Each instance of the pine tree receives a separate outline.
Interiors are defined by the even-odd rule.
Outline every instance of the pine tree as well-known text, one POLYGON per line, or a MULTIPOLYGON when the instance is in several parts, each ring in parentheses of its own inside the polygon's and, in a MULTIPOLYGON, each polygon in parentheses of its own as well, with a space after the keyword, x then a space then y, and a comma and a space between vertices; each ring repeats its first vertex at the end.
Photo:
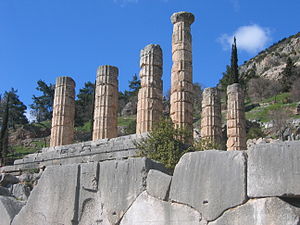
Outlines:
POLYGON ((289 57, 288 56, 286 66, 283 71, 282 74, 282 81, 283 91, 288 91, 290 90, 294 80, 293 77, 295 75, 294 72, 295 66, 291 58, 289 57))
POLYGON ((238 59, 237 50, 236 39, 234 36, 234 43, 232 45, 231 62, 231 69, 232 83, 230 84, 235 83, 239 83, 239 78, 238 63, 238 59))
POLYGON ((232 45, 231 60, 231 66, 226 65, 226 72, 223 73, 223 76, 221 80, 220 78, 219 85, 220 87, 223 92, 226 92, 227 88, 227 86, 232 84, 235 83, 240 83, 239 77, 238 64, 238 57, 237 50, 236 39, 234 36, 234 41, 232 45))
POLYGON ((37 82, 38 86, 36 89, 41 92, 42 92, 42 96, 37 96, 33 95, 32 100, 33 98, 33 104, 30 105, 31 109, 31 114, 33 114, 38 122, 46 121, 47 120, 51 120, 52 116, 53 105, 54 95, 55 85, 51 84, 47 85, 44 81, 40 80, 37 82))
POLYGON ((28 124, 28 120, 25 114, 27 109, 26 105, 20 100, 18 95, 17 94, 17 90, 16 90, 12 88, 9 92, 5 92, 4 97, 5 101, 8 102, 9 102, 9 112, 8 123, 8 127, 15 129, 17 125, 23 125, 28 124), (8 98, 9 100, 9 101, 7 100, 8 98))
POLYGON ((84 87, 80 89, 78 95, 77 94, 77 99, 75 103, 76 109, 75 120, 75 124, 81 126, 85 123, 92 120, 93 118, 94 101, 95 89, 95 84, 91 82, 85 82, 84 87))
POLYGON ((125 91, 125 95, 128 99, 129 101, 132 97, 136 97, 138 94, 138 92, 141 87, 141 83, 136 74, 134 74, 132 79, 133 80, 129 81, 129 91, 125 91))
POLYGON ((8 152, 8 129, 9 111, 10 99, 10 95, 9 92, 6 96, 6 97, 5 101, 1 101, 1 110, 2 108, 1 113, 2 121, 0 135, 0 165, 5 165, 6 161, 6 157, 8 152))

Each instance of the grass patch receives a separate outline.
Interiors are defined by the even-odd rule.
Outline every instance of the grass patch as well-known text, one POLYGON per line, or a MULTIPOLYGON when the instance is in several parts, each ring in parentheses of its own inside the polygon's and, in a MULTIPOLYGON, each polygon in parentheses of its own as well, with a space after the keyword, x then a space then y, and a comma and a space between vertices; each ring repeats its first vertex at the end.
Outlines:
POLYGON ((120 126, 128 127, 130 123, 131 123, 136 119, 136 115, 132 115, 130 116, 126 116, 118 117, 117 125, 120 126))

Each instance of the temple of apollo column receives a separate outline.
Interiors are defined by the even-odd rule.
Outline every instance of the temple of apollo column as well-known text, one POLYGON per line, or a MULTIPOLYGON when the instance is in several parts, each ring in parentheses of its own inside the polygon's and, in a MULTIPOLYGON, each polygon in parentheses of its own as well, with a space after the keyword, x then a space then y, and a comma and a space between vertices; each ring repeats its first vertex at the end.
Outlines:
POLYGON ((156 123, 160 120, 163 111, 162 92, 162 67, 163 63, 162 56, 162 51, 159 45, 150 44, 141 50, 140 59, 140 72, 141 88, 138 94, 137 114, 136 133, 139 134, 151 131, 156 123))
POLYGON ((92 139, 93 141, 101 139, 117 137, 117 118, 118 96, 118 68, 113 66, 106 65, 98 67, 97 74, 95 92, 94 118, 93 127, 93 132, 92 139))
POLYGON ((210 141, 218 146, 221 146, 222 142, 222 138, 221 117, 221 107, 220 96, 219 92, 217 88, 205 88, 202 95, 203 97, 202 104, 201 125, 201 138, 210 141))
POLYGON ((246 150, 247 146, 246 145, 246 123, 244 107, 244 94, 240 84, 236 83, 233 84, 228 86, 227 89, 227 94, 228 98, 227 103, 227 150, 246 150))
POLYGON ((73 79, 69 77, 64 76, 62 77, 57 77, 56 81, 54 98, 52 123, 50 143, 50 147, 71 144, 73 143, 74 135, 74 127, 75 105, 75 83, 73 79))
POLYGON ((171 82, 170 111, 170 115, 175 127, 184 128, 188 131, 192 133, 193 129, 193 90, 192 67, 192 48, 191 25, 194 21, 194 15, 190 13, 186 12, 180 12, 174 13, 171 17, 171 22, 173 23, 172 46, 172 60, 173 62, 171 74, 171 82))

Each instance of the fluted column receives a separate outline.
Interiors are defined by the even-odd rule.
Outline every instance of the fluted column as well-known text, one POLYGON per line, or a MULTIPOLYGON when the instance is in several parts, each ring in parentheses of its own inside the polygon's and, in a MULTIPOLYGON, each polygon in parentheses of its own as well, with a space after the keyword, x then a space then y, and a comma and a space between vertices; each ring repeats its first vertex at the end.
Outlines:
POLYGON ((172 47, 172 58, 173 62, 172 69, 171 78, 170 115, 172 120, 176 127, 185 128, 192 133, 193 127, 193 99, 192 66, 192 43, 191 30, 190 26, 194 21, 194 15, 190 13, 186 12, 179 12, 175 13, 171 16, 171 20, 173 24, 172 47))
POLYGON ((221 109, 220 96, 219 91, 215 88, 206 88, 203 92, 202 108, 201 123, 201 138, 208 140, 217 145, 221 146, 222 142, 221 143, 222 139, 221 116, 221 109))
POLYGON ((138 93, 137 116, 137 120, 136 133, 141 134, 139 133, 148 132, 152 130, 155 123, 159 122, 162 115, 163 108, 162 95, 162 79, 161 81, 162 73, 162 63, 163 65, 162 56, 162 51, 159 45, 150 44, 144 48, 141 52, 140 57, 140 72, 141 88, 138 93))
POLYGON ((227 105, 227 150, 246 150, 246 124, 244 106, 244 94, 240 84, 236 83, 233 84, 228 86, 227 89, 227 97, 228 95, 227 105))
POLYGON ((118 68, 113 66, 105 65, 99 67, 97 71, 96 85, 95 92, 94 120, 93 127, 93 140, 97 140, 101 139, 117 137, 117 118, 118 96, 118 68))
POLYGON ((69 77, 64 76, 62 77, 58 77, 56 80, 55 92, 54 97, 53 112, 51 134, 50 147, 63 145, 72 144, 74 139, 74 127, 75 105, 75 83, 73 79, 69 77))

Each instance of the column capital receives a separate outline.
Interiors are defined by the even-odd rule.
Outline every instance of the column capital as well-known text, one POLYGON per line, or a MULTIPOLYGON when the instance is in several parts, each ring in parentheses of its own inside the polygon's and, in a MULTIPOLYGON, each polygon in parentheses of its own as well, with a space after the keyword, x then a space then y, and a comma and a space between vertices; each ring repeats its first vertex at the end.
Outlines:
POLYGON ((193 14, 192 13, 181 11, 183 12, 178 12, 173 14, 171 17, 171 22, 174 24, 178 22, 185 22, 189 24, 190 25, 194 22, 195 18, 193 14))

